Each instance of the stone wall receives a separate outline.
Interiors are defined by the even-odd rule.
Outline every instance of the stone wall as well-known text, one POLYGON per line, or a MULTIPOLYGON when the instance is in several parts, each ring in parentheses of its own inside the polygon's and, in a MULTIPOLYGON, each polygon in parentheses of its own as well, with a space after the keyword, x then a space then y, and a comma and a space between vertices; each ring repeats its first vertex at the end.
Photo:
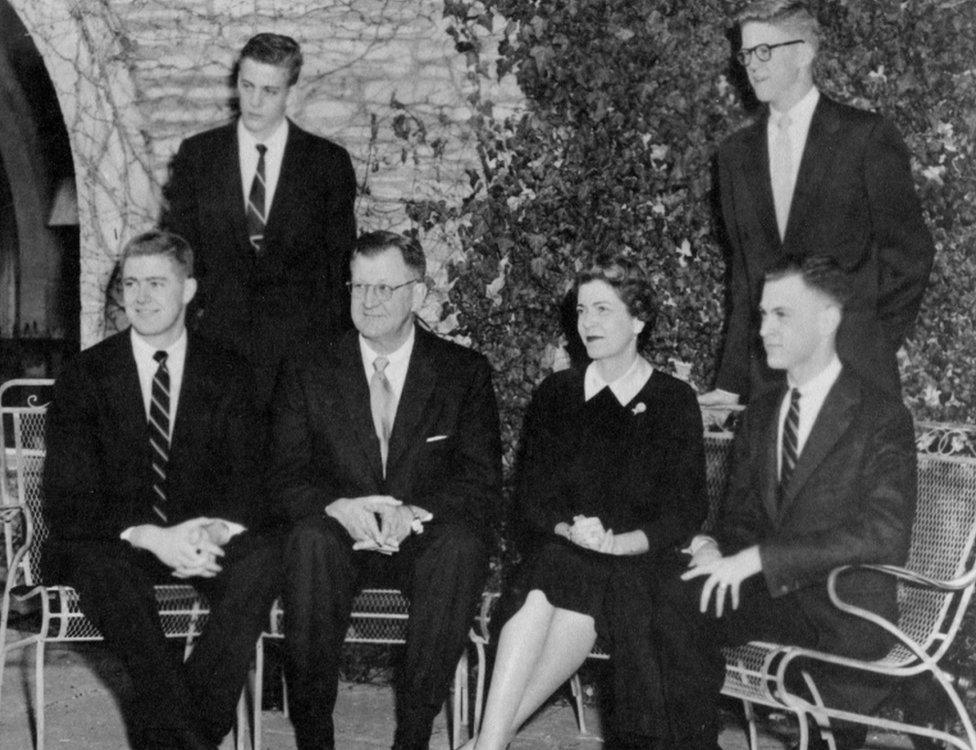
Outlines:
MULTIPOLYGON (((342 143, 351 152, 359 183, 357 214, 361 229, 409 227, 405 206, 412 200, 442 200, 454 205, 469 193, 467 170, 480 168, 470 127, 472 85, 480 86, 482 96, 495 102, 497 117, 521 109, 523 100, 511 76, 501 82, 468 76, 465 57, 454 50, 439 0, 205 0, 81 0, 69 6, 67 0, 10 0, 37 43, 59 95, 71 139, 78 184, 81 236, 82 346, 90 345, 105 335, 104 314, 105 289, 118 250, 127 237, 155 222, 168 162, 183 137, 232 118, 230 73, 238 50, 247 38, 260 30, 293 35, 302 45, 307 63, 292 96, 289 113, 300 126, 342 143)), ((460 247, 450 230, 424 239, 436 288, 427 314, 434 321, 446 291, 445 263, 460 247)), ((492 51, 497 45, 489 39, 484 48, 492 51)))

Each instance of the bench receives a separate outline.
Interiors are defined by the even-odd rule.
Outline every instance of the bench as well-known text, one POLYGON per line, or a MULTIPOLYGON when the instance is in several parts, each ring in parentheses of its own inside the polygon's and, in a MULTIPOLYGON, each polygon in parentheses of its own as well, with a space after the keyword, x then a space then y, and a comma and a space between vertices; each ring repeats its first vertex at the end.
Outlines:
MULTIPOLYGON (((972 561, 976 526, 976 449, 970 447, 967 455, 958 455, 961 445, 976 446, 976 440, 966 440, 971 428, 919 424, 916 428, 919 482, 918 506, 907 566, 868 566, 899 578, 899 623, 888 623, 872 613, 860 611, 838 600, 835 583, 845 568, 832 571, 828 583, 831 600, 842 610, 871 620, 892 633, 898 642, 884 658, 871 662, 855 660, 786 645, 756 642, 725 650, 726 674, 722 694, 743 701, 751 750, 760 750, 755 708, 757 704, 794 714, 799 724, 801 748, 806 749, 809 739, 807 717, 814 719, 832 750, 836 748, 828 727, 831 719, 845 720, 880 729, 918 735, 962 750, 976 750, 976 732, 956 686, 958 681, 937 663, 947 652, 960 627, 976 583, 976 564, 972 561), (941 688, 957 715, 964 737, 931 727, 888 718, 846 712, 824 705, 810 671, 802 667, 813 660, 898 679, 929 673, 941 688), (796 694, 788 689, 786 676, 790 668, 797 669, 813 699, 796 694)), ((707 489, 710 510, 706 528, 713 522, 727 480, 733 435, 728 432, 708 432, 705 436, 707 489)), ((496 595, 486 599, 477 633, 483 647, 489 645, 489 624, 496 595)), ((581 734, 586 732, 583 709, 583 697, 578 674, 569 681, 581 734)), ((479 726, 483 709, 483 678, 479 675, 475 703, 474 727, 479 726)), ((609 659, 609 654, 598 643, 588 658, 609 659)))

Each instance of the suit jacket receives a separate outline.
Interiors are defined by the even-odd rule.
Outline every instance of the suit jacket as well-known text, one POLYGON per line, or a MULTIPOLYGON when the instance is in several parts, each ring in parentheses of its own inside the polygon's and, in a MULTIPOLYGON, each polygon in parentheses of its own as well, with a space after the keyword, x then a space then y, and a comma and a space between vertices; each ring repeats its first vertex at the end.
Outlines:
MULTIPOLYGON (((128 329, 110 337, 73 358, 57 381, 47 417, 46 437, 47 449, 44 471, 45 518, 51 530, 50 546, 64 542, 115 542, 126 527, 159 521, 152 511, 152 469, 146 415, 128 329)), ((168 467, 168 513, 171 524, 199 516, 212 516, 238 522, 252 529, 261 526, 266 508, 260 474, 266 445, 253 404, 253 379, 244 360, 193 334, 189 339, 168 467)))
POLYGON ((369 391, 356 332, 351 331, 330 345, 319 348, 308 363, 292 363, 286 371, 273 408, 273 489, 283 514, 292 521, 321 513, 336 498, 386 494, 434 513, 434 523, 458 523, 483 534, 490 514, 497 508, 501 495, 501 450, 497 409, 487 360, 480 354, 418 328, 390 439, 386 478, 383 477, 379 442, 372 422, 369 391))
POLYGON ((198 331, 247 357, 257 368, 259 399, 268 400, 282 358, 296 347, 349 326, 346 282, 350 249, 355 237, 354 201, 356 193, 355 176, 348 153, 337 144, 304 131, 288 121, 288 135, 279 179, 266 223, 264 252, 257 258, 248 238, 238 153, 237 122, 190 137, 182 143, 172 163, 170 180, 164 192, 168 204, 161 221, 162 226, 185 237, 196 252, 200 286, 196 303, 197 312, 190 317, 198 331))
POLYGON ((907 150, 896 129, 881 116, 840 104, 822 94, 813 115, 800 166, 784 240, 779 239, 772 194, 767 141, 768 110, 752 124, 734 133, 721 145, 718 156, 721 211, 730 252, 730 306, 725 343, 716 386, 747 398, 769 384, 781 382, 781 375, 768 369, 758 336, 757 310, 766 266, 782 255, 828 254, 852 275, 854 293, 838 335, 838 355, 867 378, 896 394, 901 390, 895 355, 913 325, 931 268, 934 248, 914 189, 907 150))
MULTIPOLYGON (((882 393, 845 367, 821 408, 789 482, 779 499, 777 463, 779 410, 785 391, 769 392, 750 405, 737 432, 728 492, 714 534, 726 555, 758 543, 766 585, 773 598, 792 593, 822 637, 821 647, 847 653, 870 645, 860 642, 865 631, 861 622, 839 612, 829 601, 825 584, 829 571, 839 565, 866 563, 903 564, 907 558, 916 502, 916 456, 912 420, 904 406, 893 397, 882 393)), ((839 590, 843 598, 897 621, 896 585, 890 577, 867 571, 856 571, 841 577, 839 590)))

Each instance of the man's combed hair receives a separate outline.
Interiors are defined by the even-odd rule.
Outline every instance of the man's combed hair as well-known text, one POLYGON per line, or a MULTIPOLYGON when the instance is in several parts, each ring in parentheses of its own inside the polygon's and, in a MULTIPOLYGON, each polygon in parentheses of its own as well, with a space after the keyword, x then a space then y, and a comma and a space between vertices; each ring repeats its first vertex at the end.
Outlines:
POLYGON ((181 269, 187 278, 192 278, 194 274, 194 252, 187 240, 175 233, 158 230, 151 230, 142 233, 129 240, 123 248, 120 260, 120 268, 130 258, 152 256, 161 256, 169 258, 181 269))
POLYGON ((642 346, 649 340, 656 320, 657 308, 652 284, 638 266, 625 257, 620 255, 601 257, 588 267, 577 274, 574 281, 574 293, 578 294, 580 286, 593 281, 601 281, 611 286, 624 304, 631 316, 646 323, 638 338, 638 345, 642 346))
POLYGON ((816 254, 804 257, 787 255, 773 263, 765 271, 765 281, 773 281, 795 275, 800 277, 807 286, 827 296, 842 309, 846 307, 852 295, 852 287, 849 273, 844 270, 833 257, 821 254, 816 254))
POLYGON ((747 22, 766 23, 780 27, 787 27, 795 32, 816 49, 819 45, 821 33, 819 24, 816 18, 809 9, 806 3, 799 0, 757 0, 750 3, 736 15, 735 21, 740 27, 747 22))
POLYGON ((365 257, 372 257, 390 249, 395 249, 399 250, 407 267, 423 282, 426 278, 426 256, 420 243, 416 238, 393 232, 380 230, 362 234, 357 240, 352 251, 353 258, 357 255, 365 257))
POLYGON ((298 80, 303 62, 303 58, 299 44, 291 37, 278 34, 264 32, 250 38, 241 51, 240 60, 247 58, 261 63, 289 69, 289 86, 293 86, 298 80))

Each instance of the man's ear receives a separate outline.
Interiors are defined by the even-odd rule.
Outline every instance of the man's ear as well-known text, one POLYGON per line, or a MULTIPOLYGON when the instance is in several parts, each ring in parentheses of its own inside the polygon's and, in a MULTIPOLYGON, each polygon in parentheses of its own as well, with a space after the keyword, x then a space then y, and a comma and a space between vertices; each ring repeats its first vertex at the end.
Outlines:
POLYGON ((426 299, 429 290, 427 285, 426 278, 424 278, 412 285, 412 294, 413 296, 411 309, 415 312, 419 312, 422 308, 426 299))
POLYGON ((189 277, 184 281, 183 300, 184 306, 188 305, 195 296, 198 286, 197 281, 194 277, 189 277))

